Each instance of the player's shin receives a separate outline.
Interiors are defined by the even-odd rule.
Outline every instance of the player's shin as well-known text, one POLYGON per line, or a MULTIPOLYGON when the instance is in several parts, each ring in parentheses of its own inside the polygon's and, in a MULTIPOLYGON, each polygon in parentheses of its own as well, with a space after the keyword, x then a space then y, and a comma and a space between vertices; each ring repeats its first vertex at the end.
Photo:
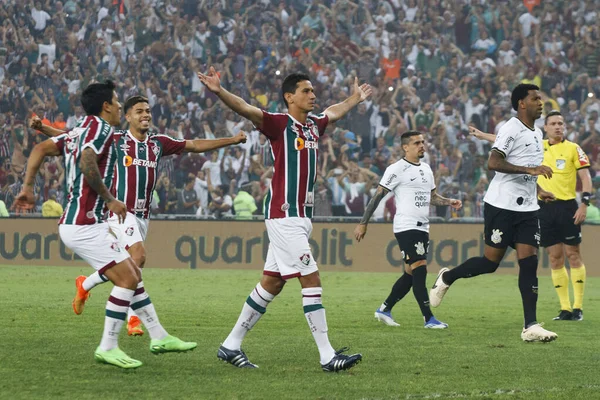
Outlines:
POLYGON ((583 264, 578 268, 571 268, 571 279, 573 287, 574 293, 574 299, 573 308, 581 310, 583 305, 584 287, 585 289, 586 271, 585 267, 583 264))
POLYGON ((524 325, 526 329, 537 322, 536 312, 538 295, 538 281, 537 274, 538 258, 536 254, 519 260, 518 261, 520 268, 518 282, 523 304, 524 318, 524 325))
POLYGON ((134 290, 124 288, 115 286, 112 290, 106 306, 106 312, 104 332, 100 345, 100 350, 107 351, 118 347, 118 338, 119 334, 127 315, 127 311, 134 295, 134 290))
POLYGON ((310 288, 303 288, 302 291, 304 313, 310 329, 318 348, 320 355, 320 361, 322 365, 329 363, 335 355, 335 351, 331 345, 328 338, 328 331, 325 310, 322 304, 322 293, 323 289, 320 287, 314 287, 310 288))
POLYGON ((412 270, 413 278, 413 293, 415 298, 426 321, 428 321, 433 315, 431 311, 430 306, 428 291, 426 285, 426 281, 427 273, 426 264, 421 266, 417 267, 412 270))
POLYGON ((222 346, 230 350, 240 350, 241 344, 245 336, 259 320, 266 311, 266 308, 270 302, 274 299, 274 295, 268 292, 258 283, 246 300, 241 313, 234 327, 229 335, 223 343, 222 346))
POLYGON ((413 283, 413 278, 411 274, 404 273, 394 284, 390 293, 388 297, 385 301, 380 308, 381 311, 387 312, 391 311, 394 306, 398 302, 409 292, 412 287, 413 283))
POLYGON ((83 289, 87 291, 91 290, 91 289, 100 284, 107 282, 109 280, 104 276, 97 271, 92 274, 86 278, 82 284, 83 289))
POLYGON ((443 281, 448 285, 453 284, 457 279, 474 277, 483 274, 495 272, 500 263, 496 263, 484 257, 472 257, 464 262, 464 263, 450 270, 443 275, 443 281))
POLYGON ((167 332, 160 323, 160 322, 153 304, 150 299, 148 294, 145 290, 143 282, 141 280, 138 285, 131 303, 131 310, 137 315, 148 331, 151 339, 161 340, 168 336, 167 332))
POLYGON ((559 297, 560 305, 561 310, 571 311, 571 305, 569 293, 569 277, 566 269, 563 265, 560 269, 552 269, 552 280, 558 296, 559 297))

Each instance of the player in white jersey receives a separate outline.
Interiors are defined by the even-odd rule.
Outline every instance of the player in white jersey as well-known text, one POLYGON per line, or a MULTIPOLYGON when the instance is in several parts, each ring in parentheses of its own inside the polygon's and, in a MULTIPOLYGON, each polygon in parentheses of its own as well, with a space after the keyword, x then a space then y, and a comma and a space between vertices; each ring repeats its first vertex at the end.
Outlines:
POLYGON ((447 324, 436 319, 431 312, 426 284, 427 271, 426 267, 429 244, 429 217, 430 205, 448 205, 459 210, 462 206, 461 200, 442 197, 436 191, 435 180, 430 166, 420 161, 425 155, 425 141, 420 131, 408 131, 401 135, 402 147, 405 153, 404 158, 389 166, 385 171, 375 194, 367 206, 361 221, 353 231, 358 243, 366 236, 367 226, 373 213, 380 202, 389 191, 393 191, 396 207, 396 212, 393 222, 393 231, 399 245, 404 261, 404 273, 395 283, 389 296, 375 312, 375 318, 389 326, 399 326, 390 313, 392 308, 412 289, 423 316, 425 328, 440 329, 448 328, 447 324))
POLYGON ((208 74, 197 73, 199 78, 206 88, 217 95, 229 108, 254 123, 261 133, 268 137, 274 160, 274 172, 270 189, 265 201, 265 222, 270 241, 268 253, 261 280, 250 294, 232 331, 218 351, 218 358, 237 367, 256 368, 241 349, 241 343, 247 333, 266 311, 266 307, 281 291, 287 279, 298 278, 301 285, 305 316, 319 350, 321 367, 325 372, 335 372, 350 368, 362 359, 361 354, 345 355, 342 350, 336 352, 329 342, 325 314, 321 299, 322 291, 319 273, 308 242, 312 229, 311 221, 314 197, 319 139, 323 134, 328 123, 340 119, 355 106, 370 96, 372 90, 368 84, 359 85, 355 78, 352 95, 343 102, 329 107, 320 115, 310 115, 315 106, 316 97, 309 76, 302 74, 289 74, 282 83, 282 94, 289 114, 275 114, 262 111, 222 88, 216 71, 211 67, 208 74))
POLYGON ((495 272, 505 253, 508 246, 515 248, 519 266, 519 289, 521 293, 524 315, 524 327, 521 334, 522 340, 547 342, 556 339, 557 335, 543 328, 537 321, 538 278, 537 273, 538 258, 537 254, 540 238, 538 214, 538 197, 543 201, 554 200, 554 195, 543 190, 537 183, 537 176, 552 177, 552 169, 542 164, 544 156, 541 130, 533 124, 541 115, 543 106, 538 87, 530 84, 519 84, 513 91, 511 97, 512 107, 518 114, 501 127, 488 159, 488 169, 496 171, 484 199, 484 224, 485 246, 483 257, 473 257, 453 269, 442 268, 430 293, 431 305, 435 307, 439 306, 447 290, 457 279, 495 272))

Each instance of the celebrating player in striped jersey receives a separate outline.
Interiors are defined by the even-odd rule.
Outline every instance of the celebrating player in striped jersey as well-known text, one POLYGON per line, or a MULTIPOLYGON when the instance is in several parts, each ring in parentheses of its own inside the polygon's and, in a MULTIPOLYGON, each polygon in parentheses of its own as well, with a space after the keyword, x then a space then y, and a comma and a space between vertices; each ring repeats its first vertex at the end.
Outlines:
MULTIPOLYGON (((241 132, 235 137, 207 140, 202 139, 192 140, 177 140, 165 135, 147 135, 151 125, 151 113, 147 98, 140 96, 132 96, 125 101, 124 108, 125 116, 130 126, 129 130, 115 132, 113 150, 116 154, 115 177, 112 192, 117 199, 127 204, 127 215, 124 223, 120 224, 117 215, 111 213, 108 220, 111 229, 139 267, 143 268, 147 257, 143 243, 147 235, 149 220, 149 209, 157 178, 157 167, 161 157, 186 152, 201 153, 245 142, 246 138, 245 133, 241 132)), ((88 277, 81 276, 76 279, 77 292, 72 304, 76 314, 81 314, 91 289, 107 280, 98 271, 88 277)), ((128 334, 136 336, 143 334, 140 320, 130 308, 128 322, 128 334)), ((61 132, 35 121, 33 126, 50 136, 61 132)))
POLYGON ((123 368, 137 368, 143 364, 139 361, 131 358, 118 348, 118 336, 127 315, 127 311, 130 306, 140 315, 151 336, 150 350, 154 353, 186 351, 196 347, 196 343, 184 342, 168 334, 160 324, 153 305, 141 282, 141 273, 135 262, 122 247, 104 219, 106 208, 122 222, 126 219, 127 206, 112 195, 109 189, 112 185, 116 153, 113 146, 114 132, 112 127, 120 124, 121 106, 116 95, 114 82, 91 84, 82 93, 82 105, 87 115, 73 130, 45 141, 35 146, 29 159, 23 192, 17 197, 21 207, 34 204, 33 183, 45 156, 64 155, 68 196, 64 213, 59 223, 59 233, 63 243, 114 284, 106 308, 105 326, 102 340, 95 353, 96 360, 123 368))
POLYGON ((317 265, 312 255, 308 240, 312 230, 311 218, 313 214, 314 188, 317 167, 318 141, 323 134, 328 123, 337 121, 358 104, 370 96, 372 90, 368 84, 359 85, 355 78, 352 95, 343 102, 327 108, 322 114, 316 115, 311 114, 315 106, 316 97, 309 77, 304 74, 292 74, 283 79, 282 94, 289 114, 275 114, 262 111, 222 88, 216 72, 212 66, 207 74, 198 73, 198 77, 208 90, 214 93, 232 110, 251 121, 269 140, 274 162, 274 173, 265 204, 265 221, 270 242, 262 279, 250 294, 232 331, 218 351, 218 358, 237 367, 256 368, 241 349, 241 343, 247 333, 258 321, 265 312, 267 306, 281 291, 286 281, 291 278, 298 278, 302 287, 304 313, 319 351, 321 367, 324 371, 331 372, 349 369, 362 359, 362 354, 344 355, 342 350, 336 352, 329 342, 325 312, 321 301, 322 289, 317 265))

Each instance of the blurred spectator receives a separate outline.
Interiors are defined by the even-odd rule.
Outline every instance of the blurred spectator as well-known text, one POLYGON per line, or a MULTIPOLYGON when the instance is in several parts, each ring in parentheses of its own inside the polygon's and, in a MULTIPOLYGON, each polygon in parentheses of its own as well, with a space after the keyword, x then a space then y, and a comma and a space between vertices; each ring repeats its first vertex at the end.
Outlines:
POLYGON ((200 201, 194 188, 196 180, 195 176, 187 176, 186 182, 184 188, 178 191, 178 200, 177 213, 180 214, 195 215, 200 204, 200 201))
MULTIPOLYGON (((10 210, 11 194, 20 187, 28 154, 41 137, 28 127, 28 120, 35 114, 54 127, 72 129, 84 114, 79 101, 82 89, 93 82, 110 78, 117 82, 120 99, 139 93, 149 98, 155 132, 185 139, 227 137, 243 129, 250 136, 246 146, 206 154, 163 158, 159 167, 156 212, 174 214, 189 173, 207 185, 196 186, 202 212, 220 216, 232 212, 214 199, 220 186, 234 198, 241 188, 231 182, 253 182, 251 196, 261 205, 270 184, 272 157, 268 140, 245 121, 230 113, 199 81, 195 72, 214 66, 220 74, 223 87, 270 112, 286 112, 280 93, 282 79, 291 72, 308 72, 317 95, 316 113, 323 113, 323 105, 340 103, 350 92, 355 76, 373 85, 374 95, 346 118, 331 126, 321 141, 315 197, 325 203, 315 206, 315 215, 346 215, 346 202, 368 200, 370 190, 364 191, 362 200, 345 190, 345 184, 367 183, 364 171, 354 182, 350 170, 355 163, 377 175, 400 157, 399 136, 409 128, 423 131, 428 143, 425 159, 445 185, 477 183, 486 175, 484 155, 490 146, 476 141, 476 157, 466 128, 469 124, 494 133, 513 115, 510 103, 511 89, 521 81, 540 84, 547 110, 560 108, 565 117, 568 138, 580 144, 589 153, 594 169, 600 171, 600 119, 600 101, 600 47, 595 45, 600 35, 597 25, 597 1, 542 1, 510 2, 459 0, 325 1, 305 2, 297 0, 271 1, 228 0, 201 2, 185 0, 154 1, 142 0, 92 2, 4 0, 0 12, 0 194, 10 210), (345 174, 342 184, 336 179, 345 174)), ((48 163, 37 182, 39 204, 46 203, 51 189, 57 190, 59 204, 65 187, 55 162, 48 163)), ((479 215, 477 192, 465 200, 465 214, 479 215)))
POLYGON ((257 208, 254 197, 250 193, 252 190, 251 184, 249 182, 245 182, 240 185, 240 189, 236 195, 233 201, 233 207, 235 214, 235 219, 251 219, 257 208))
POLYGON ((44 202, 41 208, 43 217, 60 217, 63 213, 63 207, 57 201, 57 191, 53 189, 48 192, 48 201, 44 202))

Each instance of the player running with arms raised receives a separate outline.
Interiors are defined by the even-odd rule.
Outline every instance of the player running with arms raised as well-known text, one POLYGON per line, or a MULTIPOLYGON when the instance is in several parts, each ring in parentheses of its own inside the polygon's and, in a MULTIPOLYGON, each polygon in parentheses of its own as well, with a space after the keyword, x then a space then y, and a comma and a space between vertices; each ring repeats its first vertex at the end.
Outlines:
MULTIPOLYGON (((189 152, 200 153, 246 142, 245 133, 241 132, 234 137, 210 140, 199 139, 193 140, 177 140, 165 135, 148 135, 152 120, 150 107, 147 98, 140 96, 132 96, 125 101, 124 108, 125 116, 130 126, 129 130, 115 131, 113 150, 116 154, 115 177, 112 191, 116 198, 127 205, 127 213, 124 223, 119 223, 118 216, 111 212, 108 221, 111 229, 139 267, 143 269, 146 259, 146 251, 144 245, 149 223, 149 209, 157 179, 157 168, 161 157, 189 152)), ((76 314, 82 314, 90 289, 108 280, 98 271, 88 277, 81 276, 76 279, 77 292, 73 302, 73 308, 76 314)), ((143 335, 140 319, 135 314, 135 310, 129 309, 128 335, 143 335)), ((42 124, 40 120, 33 120, 32 126, 48 136, 53 136, 62 132, 42 124)), ((143 282, 140 283, 136 291, 143 291, 143 282)))
POLYGON ((123 222, 127 213, 127 206, 113 197, 109 190, 112 184, 116 155, 113 148, 114 132, 112 127, 120 123, 121 107, 115 91, 115 85, 110 82, 90 84, 82 93, 82 104, 87 116, 72 130, 38 144, 34 149, 29 159, 23 192, 18 196, 19 206, 26 206, 34 204, 33 183, 42 162, 46 156, 64 155, 68 197, 64 213, 59 222, 59 234, 64 244, 115 285, 107 302, 104 332, 101 342, 95 353, 96 360, 123 368, 136 368, 143 364, 139 361, 131 358, 118 348, 118 336, 127 315, 127 311, 130 306, 138 311, 152 338, 150 352, 183 351, 196 347, 196 343, 186 343, 168 334, 161 325, 148 295, 144 290, 136 290, 141 280, 141 272, 128 253, 124 250, 104 219, 106 208, 123 222))
POLYGON ((244 100, 222 88, 216 71, 211 67, 208 74, 197 73, 201 82, 235 112, 251 121, 269 140, 274 161, 274 173, 265 204, 265 222, 270 242, 262 278, 250 294, 233 329, 218 351, 218 358, 239 367, 256 368, 241 349, 241 343, 247 333, 266 311, 268 304, 280 293, 288 279, 298 278, 301 285, 305 316, 319 351, 321 367, 324 371, 333 372, 349 369, 362 359, 361 354, 343 355, 344 349, 336 352, 329 342, 327 323, 321 297, 323 292, 317 265, 312 255, 308 240, 312 230, 311 218, 313 214, 314 190, 317 167, 318 140, 323 134, 328 123, 337 121, 358 104, 370 96, 372 90, 368 84, 359 85, 355 78, 352 95, 343 102, 329 107, 321 115, 310 114, 315 105, 316 98, 309 76, 302 74, 292 74, 283 79, 282 94, 289 114, 268 113, 248 104, 244 100))

